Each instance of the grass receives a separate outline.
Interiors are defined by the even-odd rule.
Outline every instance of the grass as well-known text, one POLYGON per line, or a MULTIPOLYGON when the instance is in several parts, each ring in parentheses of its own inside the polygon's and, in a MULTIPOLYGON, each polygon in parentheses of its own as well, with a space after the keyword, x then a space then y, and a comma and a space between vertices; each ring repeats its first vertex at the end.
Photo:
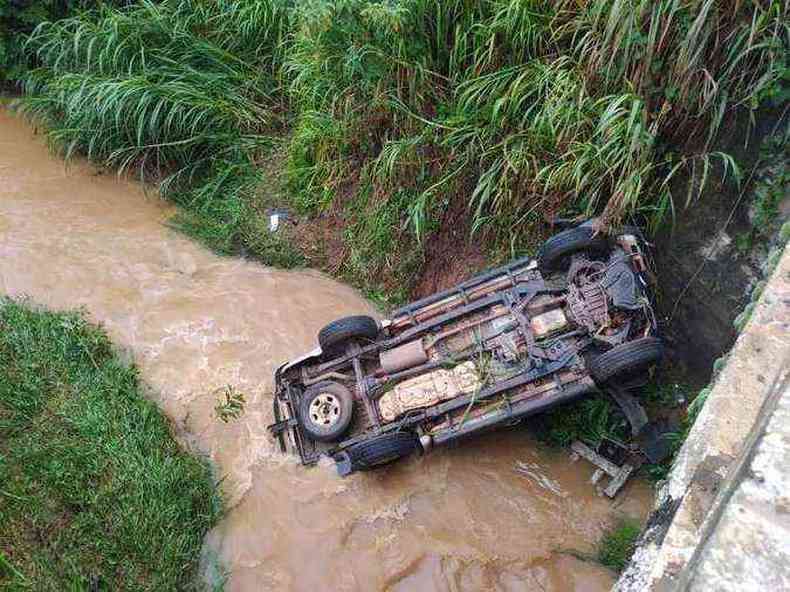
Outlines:
POLYGON ((626 419, 620 412, 613 400, 602 393, 559 408, 548 411, 535 419, 538 438, 553 446, 568 447, 576 440, 580 440, 595 448, 605 437, 623 442, 628 440, 630 433, 626 419))
POLYGON ((605 533, 598 545, 597 556, 598 561, 605 566, 617 572, 621 572, 629 562, 635 550, 636 543, 641 531, 641 527, 637 521, 630 519, 623 519, 614 527, 605 533))
POLYGON ((735 242, 739 252, 745 256, 753 255, 754 246, 765 245, 777 233, 779 224, 783 221, 780 210, 780 205, 790 189, 790 131, 786 131, 772 135, 762 144, 755 173, 756 181, 752 191, 753 197, 749 211, 751 227, 736 237, 735 242))
POLYGON ((655 223, 677 206, 690 204, 716 167, 737 176, 737 166, 729 156, 709 150, 723 117, 738 106, 751 106, 773 92, 786 71, 783 52, 787 46, 786 9, 776 5, 727 6, 710 2, 599 0, 589 3, 500 0, 489 2, 412 0, 386 4, 357 0, 343 2, 326 0, 306 3, 294 13, 298 25, 286 58, 285 70, 296 121, 290 176, 302 202, 318 209, 342 197, 345 185, 360 178, 393 200, 408 192, 409 202, 401 207, 401 217, 419 240, 430 235, 430 224, 440 216, 446 196, 467 203, 472 231, 504 241, 534 224, 534 213, 588 214, 601 212, 612 222, 638 209, 650 212, 655 223), (691 194, 673 196, 671 180, 683 169, 695 174, 691 194), (696 142, 680 152, 671 148, 690 138, 696 142))
MULTIPOLYGON (((551 446, 567 448, 575 441, 580 440, 595 448, 605 438, 623 442, 631 441, 630 425, 614 401, 603 393, 545 413, 534 420, 537 437, 551 446)), ((674 382, 660 381, 654 378, 644 387, 633 393, 644 407, 651 421, 660 421, 669 409, 686 407, 691 391, 691 386, 674 382)), ((654 482, 662 481, 668 476, 675 455, 680 448, 705 399, 703 391, 687 408, 683 424, 677 429, 662 436, 669 440, 671 452, 669 457, 658 463, 646 463, 641 466, 641 473, 654 482)))
POLYGON ((199 588, 196 573, 204 535, 217 521, 222 507, 209 467, 180 448, 172 436, 171 426, 154 404, 142 397, 137 371, 119 358, 103 331, 85 321, 81 314, 45 312, 28 303, 3 299, 0 303, 0 463, 0 590, 181 590, 199 588))
POLYGON ((423 252, 401 219, 404 208, 408 206, 410 196, 406 191, 383 199, 369 188, 357 193, 350 208, 353 212, 345 231, 345 236, 348 252, 339 269, 341 275, 361 287, 386 286, 386 296, 381 300, 388 305, 404 304, 409 301, 410 290, 417 278, 424 259, 423 252))
POLYGON ((37 28, 27 45, 30 58, 40 66, 27 75, 25 110, 48 125, 51 140, 68 155, 79 152, 116 168, 136 171, 186 209, 177 225, 221 253, 243 253, 275 265, 299 265, 305 260, 280 241, 262 240, 259 186, 270 187, 272 178, 261 173, 278 137, 283 138, 289 195, 284 203, 311 217, 333 212, 343 246, 323 266, 375 292, 412 291, 424 263, 425 243, 438 233, 459 230, 443 214, 461 209, 468 213, 462 231, 485 245, 484 252, 519 252, 547 216, 601 214, 612 225, 637 211, 649 216, 654 225, 693 201, 714 173, 739 177, 733 159, 710 148, 721 123, 766 101, 783 101, 787 77, 788 11, 782 3, 735 3, 707 0, 594 0, 587 2, 532 0, 400 0, 385 3, 369 0, 255 1, 141 0, 121 8, 104 7, 37 28), (687 171, 693 176, 687 192, 679 192, 672 181, 687 171))
POLYGON ((687 385, 669 380, 652 380, 643 390, 640 395, 644 404, 649 408, 653 408, 664 409, 676 407, 686 402, 689 389, 687 385))

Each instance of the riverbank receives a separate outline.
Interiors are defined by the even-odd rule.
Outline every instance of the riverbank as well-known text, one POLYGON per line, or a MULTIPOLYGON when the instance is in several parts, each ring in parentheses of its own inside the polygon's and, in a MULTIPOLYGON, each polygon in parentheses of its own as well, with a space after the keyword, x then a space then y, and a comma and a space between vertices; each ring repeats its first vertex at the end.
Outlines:
POLYGON ((355 290, 314 271, 281 271, 238 258, 220 257, 165 226, 174 208, 136 184, 75 158, 66 167, 24 121, 0 110, 0 289, 8 295, 26 294, 50 308, 83 307, 93 322, 100 322, 120 351, 134 360, 149 388, 145 393, 173 421, 179 442, 206 455, 216 468, 228 509, 225 517, 208 535, 205 548, 207 580, 213 581, 230 572, 226 590, 302 590, 350 588, 402 590, 456 586, 463 590, 511 586, 537 581, 547 590, 557 592, 578 587, 601 592, 611 585, 614 575, 567 553, 594 554, 598 539, 624 515, 642 521, 653 491, 640 479, 629 484, 616 506, 598 495, 588 482, 591 472, 569 462, 567 452, 548 449, 522 428, 504 430, 374 473, 339 479, 330 465, 306 469, 278 451, 264 429, 272 421, 271 388, 275 366, 314 347, 318 330, 334 318, 350 314, 379 314, 355 290), (236 421, 218 421, 215 407, 229 387, 246 398, 245 412, 236 421))
MULTIPOLYGON (((122 10, 106 7, 40 28, 30 42, 30 57, 40 66, 26 77, 25 111, 64 156, 87 155, 105 172, 133 173, 179 206, 168 222, 223 255, 236 255, 278 267, 314 267, 352 284, 383 307, 425 295, 511 256, 533 253, 550 229, 551 217, 601 214, 613 225, 632 219, 658 230, 658 308, 669 353, 668 369, 648 397, 658 412, 681 424, 686 404, 709 378, 712 361, 735 339, 731 321, 756 277, 754 258, 774 205, 752 217, 748 189, 753 161, 718 145, 719 129, 741 141, 752 129, 742 127, 758 106, 782 98, 787 7, 748 4, 721 11, 715 3, 659 3, 649 8, 609 2, 536 3, 526 12, 521 2, 380 2, 323 0, 306 4, 169 0, 153 4, 132 3, 122 10), (271 211, 285 210, 277 230, 272 232, 271 211), (659 226, 674 216, 679 224, 659 226)), ((621 421, 604 402, 568 412, 553 432, 555 440, 572 440, 588 426, 602 433, 621 421)), ((232 496, 242 495, 252 480, 249 459, 232 461, 232 496)), ((186 425, 200 396, 190 393, 184 401, 161 403, 186 425)), ((167 265, 193 280, 200 264, 166 254, 167 265)), ((245 345, 228 345, 227 365, 245 354, 245 345)), ((133 281, 139 280, 129 266, 102 252, 133 281)), ((117 308, 83 293, 84 300, 119 315, 117 308)), ((278 340, 293 329, 272 316, 278 340)), ((204 400, 197 425, 210 432, 204 400)), ((174 333, 195 335, 196 327, 186 323, 174 333)), ((302 296, 300 284, 287 282, 290 293, 302 296)), ((255 426, 245 437, 254 442, 262 436, 255 426)), ((229 296, 212 283, 218 300, 229 296)))
POLYGON ((184 451, 175 441, 171 424, 143 393, 136 369, 121 359, 102 330, 88 323, 79 313, 46 311, 29 302, 0 299, 0 529, 0 588, 10 590, 178 590, 200 585, 198 569, 204 536, 218 521, 223 507, 209 465, 184 451))

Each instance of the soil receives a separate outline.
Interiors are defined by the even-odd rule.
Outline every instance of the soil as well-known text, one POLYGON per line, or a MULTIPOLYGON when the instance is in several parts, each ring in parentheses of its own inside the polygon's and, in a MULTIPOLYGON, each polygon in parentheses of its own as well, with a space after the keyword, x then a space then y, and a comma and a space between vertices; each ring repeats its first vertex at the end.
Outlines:
POLYGON ((344 238, 344 232, 348 222, 343 207, 332 206, 331 210, 312 216, 300 217, 293 234, 294 241, 310 263, 311 267, 321 269, 333 275, 338 275, 347 256, 347 248, 344 238))
POLYGON ((439 225, 440 231, 425 242, 425 262, 412 293, 412 297, 417 299, 451 287, 486 268, 490 264, 480 238, 471 238, 470 218, 468 205, 458 200, 446 210, 439 225))
MULTIPOLYGON (((782 117, 775 111, 765 111, 757 117, 757 123, 750 133, 745 121, 734 122, 714 149, 731 153, 744 173, 740 188, 730 179, 722 182, 721 171, 715 171, 707 188, 696 202, 678 212, 673 224, 668 224, 655 237, 654 257, 659 289, 657 296, 658 312, 667 349, 666 365, 672 377, 690 386, 701 387, 709 382, 714 361, 731 348, 737 335, 733 322, 749 300, 751 290, 764 274, 761 265, 767 253, 765 245, 758 242, 747 249, 738 249, 737 238, 753 230, 749 214, 756 179, 753 173, 763 140, 781 130, 782 117), (743 142, 749 133, 749 142, 743 142)), ((679 180, 672 192, 685 201, 688 178, 679 180)))

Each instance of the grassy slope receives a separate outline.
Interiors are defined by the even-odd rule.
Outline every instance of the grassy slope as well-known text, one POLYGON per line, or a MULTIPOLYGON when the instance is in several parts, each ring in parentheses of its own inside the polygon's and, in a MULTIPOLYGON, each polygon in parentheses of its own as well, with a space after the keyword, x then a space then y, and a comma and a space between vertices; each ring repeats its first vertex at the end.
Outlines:
POLYGON ((785 72, 782 49, 788 41, 785 7, 717 2, 598 0, 583 3, 510 0, 433 2, 417 0, 382 3, 360 0, 316 0, 296 10, 297 26, 283 66, 296 116, 288 169, 300 205, 315 212, 341 205, 351 223, 344 268, 370 284, 398 277, 401 285, 415 281, 414 266, 401 267, 401 253, 424 250, 415 237, 434 243, 437 234, 476 232, 473 240, 489 249, 523 252, 535 246, 535 230, 544 216, 603 213, 612 223, 638 211, 656 223, 674 207, 692 202, 695 194, 672 195, 670 179, 683 170, 695 175, 694 189, 701 189, 714 168, 737 172, 734 161, 710 148, 718 127, 739 108, 750 108, 777 91, 776 81, 785 72), (384 231, 377 222, 392 204, 399 213, 384 231), (463 225, 444 214, 461 206, 465 211, 463 225))
POLYGON ((278 77, 279 57, 286 19, 285 3, 277 1, 230 1, 173 0, 161 2, 140 1, 121 10, 105 6, 93 12, 40 26, 29 48, 41 67, 27 73, 24 110, 45 124, 52 142, 68 156, 78 152, 107 166, 139 174, 143 178, 157 182, 162 195, 182 206, 182 213, 173 223, 222 254, 245 252, 273 265, 293 265, 301 262, 297 252, 265 236, 261 211, 267 204, 251 199, 264 178, 259 163, 271 150, 283 124, 283 98, 278 77))
POLYGON ((0 521, 0 590, 64 590, 68 589, 157 590, 183 590, 193 584, 203 537, 217 520, 222 506, 208 466, 184 452, 172 437, 170 425, 153 403, 142 397, 136 369, 119 360, 103 330, 88 323, 78 313, 50 313, 20 302, 0 300, 0 521))

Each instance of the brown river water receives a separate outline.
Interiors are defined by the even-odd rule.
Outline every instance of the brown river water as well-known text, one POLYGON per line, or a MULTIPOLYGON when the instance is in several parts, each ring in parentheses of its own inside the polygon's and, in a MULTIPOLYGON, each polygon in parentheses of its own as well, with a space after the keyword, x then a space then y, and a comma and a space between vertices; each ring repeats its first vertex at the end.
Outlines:
POLYGON ((226 517, 206 538, 206 578, 216 576, 218 565, 229 573, 226 590, 362 591, 375 590, 462 591, 607 590, 614 580, 610 572, 565 551, 591 552, 604 529, 621 515, 643 518, 650 501, 650 486, 638 480, 630 483, 615 503, 598 495, 590 484, 591 466, 570 462, 567 452, 544 449, 523 427, 501 431, 376 472, 339 479, 330 465, 307 469, 277 450, 264 431, 271 418, 272 373, 279 363, 313 348, 317 329, 337 316, 375 311, 355 290, 314 271, 278 271, 238 259, 219 257, 163 225, 174 210, 151 192, 146 194, 139 185, 75 160, 66 167, 27 123, 0 108, 0 293, 29 297, 51 308, 84 307, 92 319, 103 324, 117 344, 138 364, 152 397, 173 420, 183 443, 214 461, 229 507, 226 517), (247 408, 240 420, 225 424, 215 418, 216 392, 229 384, 247 396, 247 408))

